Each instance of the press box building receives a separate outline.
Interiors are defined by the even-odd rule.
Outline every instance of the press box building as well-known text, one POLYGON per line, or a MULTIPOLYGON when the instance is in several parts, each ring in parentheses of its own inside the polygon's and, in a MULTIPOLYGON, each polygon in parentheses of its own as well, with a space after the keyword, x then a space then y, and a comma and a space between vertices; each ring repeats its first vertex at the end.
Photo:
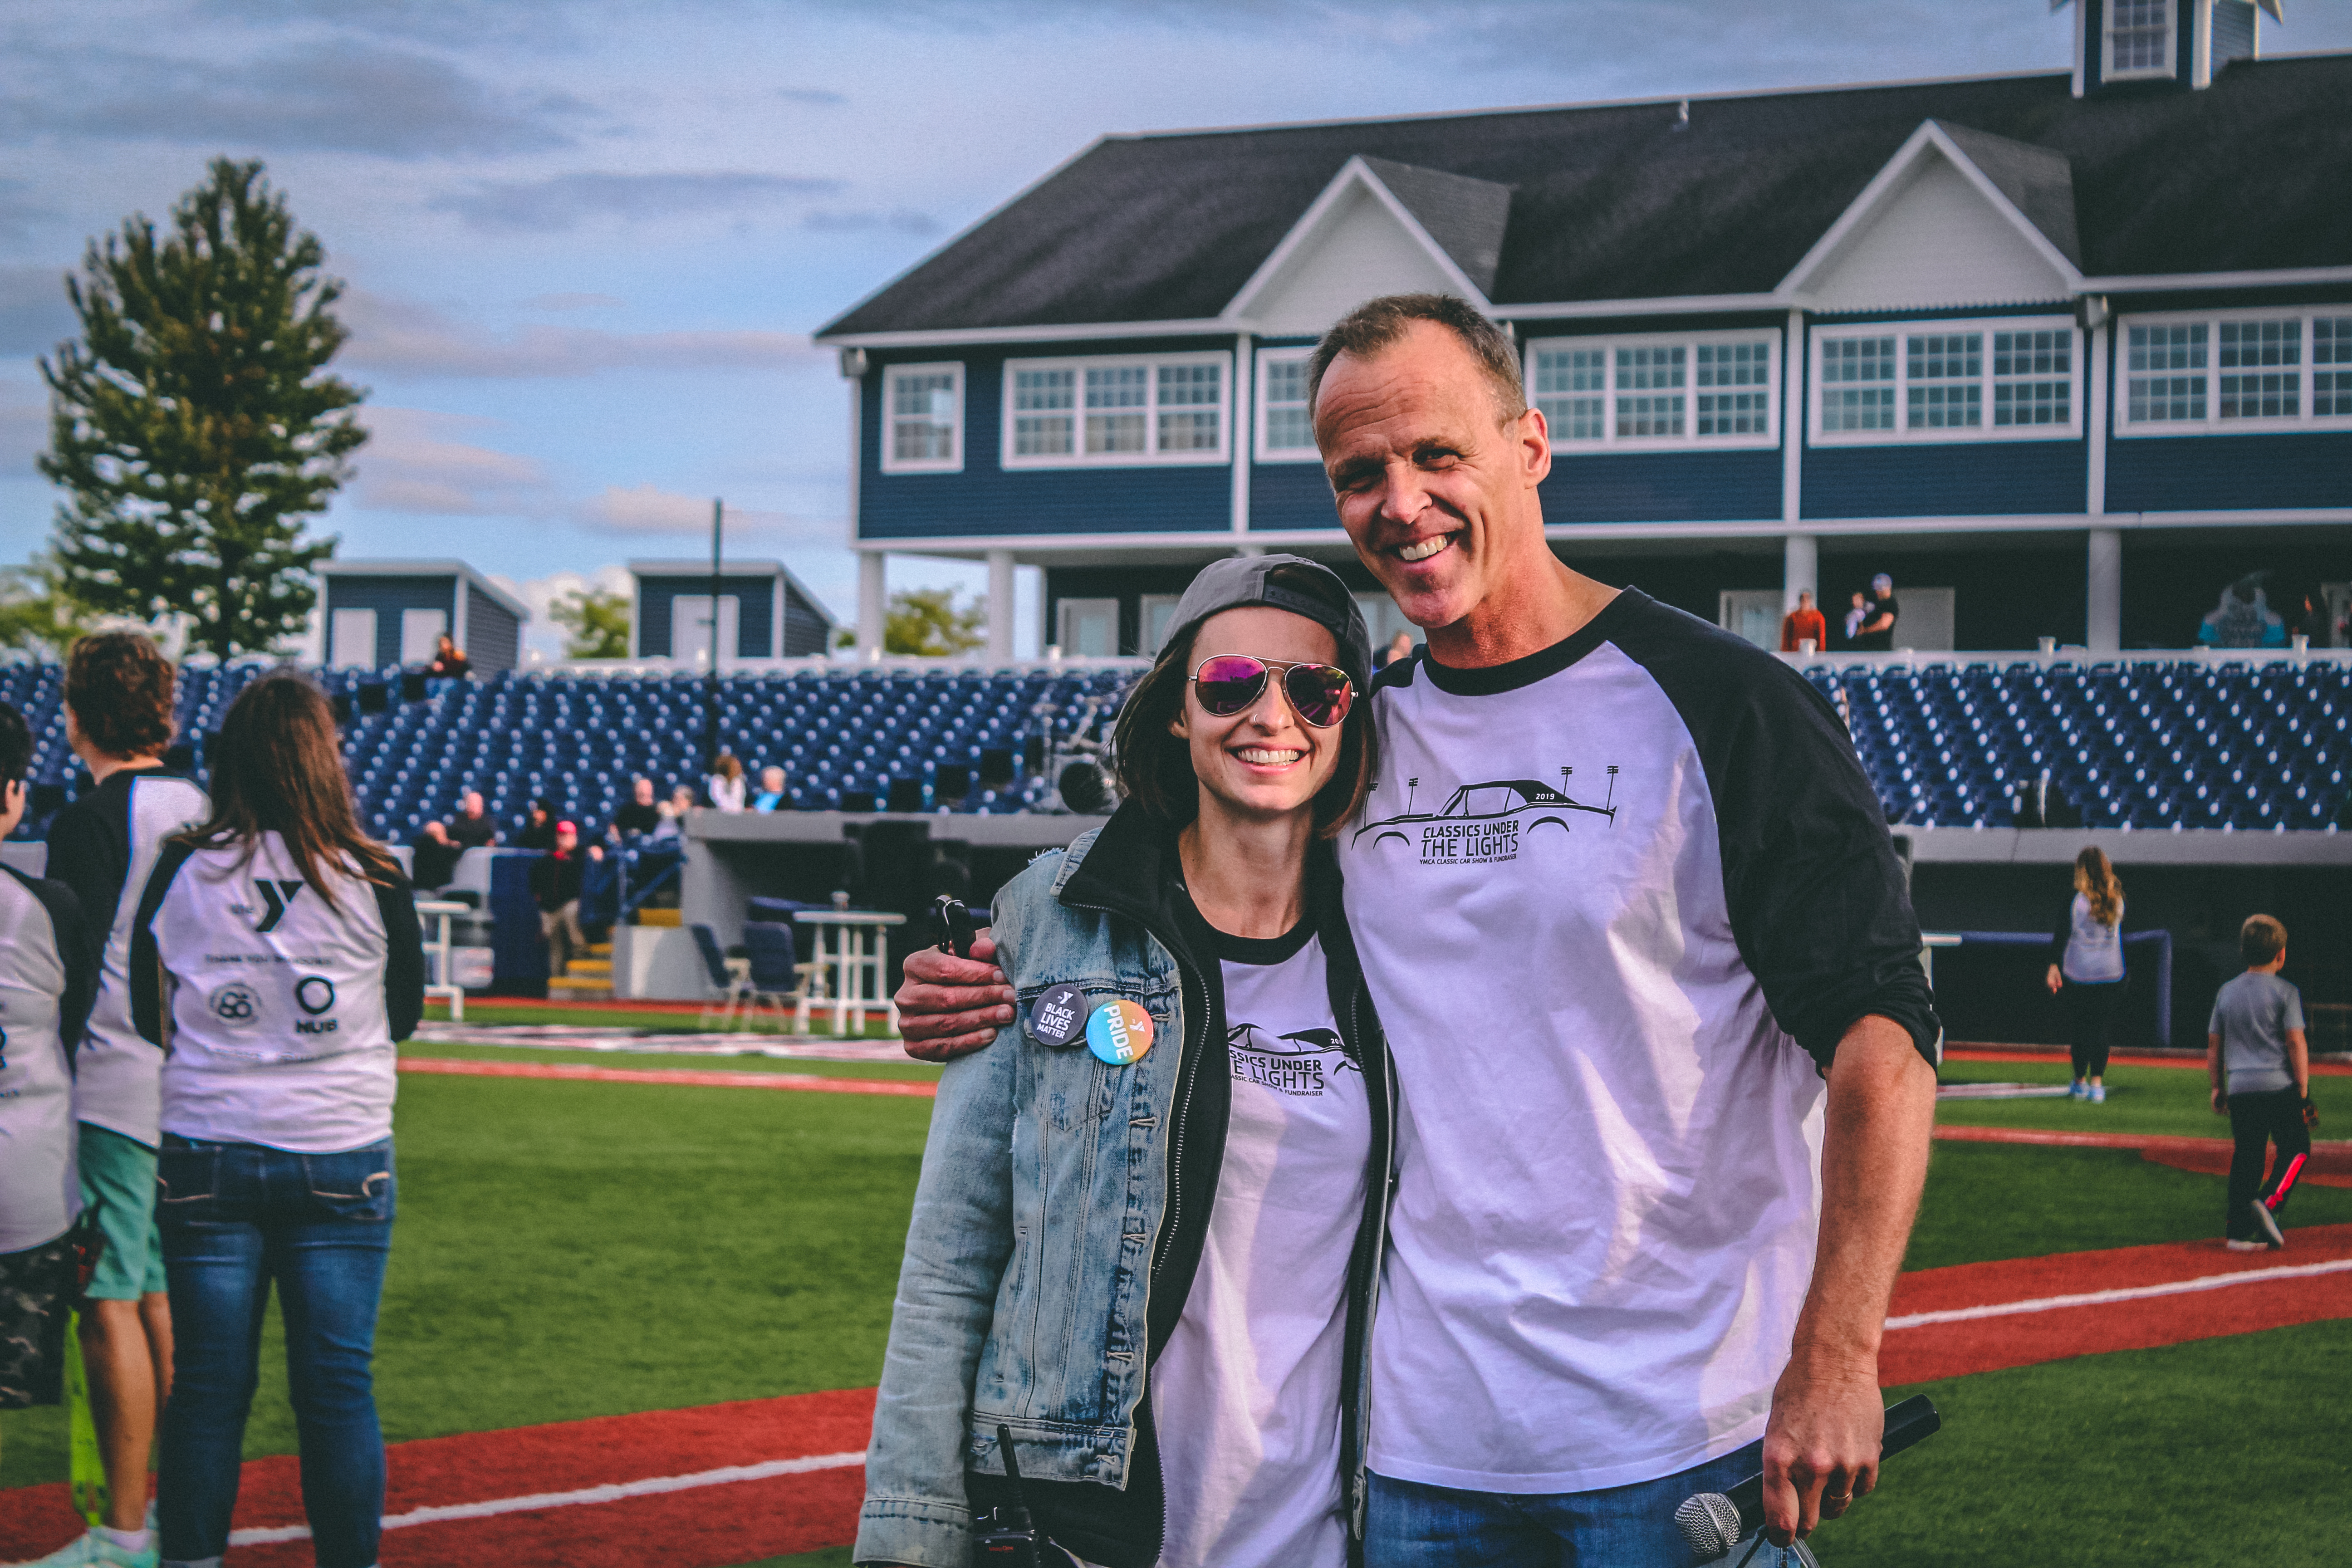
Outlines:
POLYGON ((2255 566, 2340 582, 2352 525, 2352 55, 2259 58, 2263 17, 2240 0, 2079 0, 2072 71, 1104 139, 817 334, 837 349, 854 396, 854 545, 861 554, 860 642, 879 645, 887 556, 900 552, 987 561, 992 655, 1010 655, 1013 567, 1045 568, 1046 641, 1082 654, 1150 652, 1189 574, 1217 553, 1281 549, 1346 562, 1377 616, 1395 615, 1352 563, 1311 439, 1302 370, 1317 334, 1366 297, 1414 289, 1457 294, 1510 330, 1555 444, 1542 502, 1554 547, 1575 565, 1765 638, 1801 586, 1834 612, 1877 571, 1896 578, 1909 647, 2019 649, 2047 635, 2098 650, 2187 645, 2227 584, 2255 566))

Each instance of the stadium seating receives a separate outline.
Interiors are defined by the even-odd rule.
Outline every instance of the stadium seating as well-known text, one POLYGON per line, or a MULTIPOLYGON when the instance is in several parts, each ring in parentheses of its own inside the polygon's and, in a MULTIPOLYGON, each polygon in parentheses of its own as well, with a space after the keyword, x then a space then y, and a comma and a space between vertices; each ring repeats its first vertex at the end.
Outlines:
MULTIPOLYGON (((2059 661, 1815 664, 1805 675, 1843 714, 1891 821, 1918 826, 2012 826, 2021 793, 2047 770, 2053 788, 2089 827, 2328 828, 2346 808, 2352 743, 2352 665, 2317 659, 2247 662, 2204 658, 2079 664, 2059 661)), ((511 830, 538 795, 593 832, 644 773, 661 792, 698 781, 708 684, 702 678, 509 674, 449 685, 417 700, 399 668, 321 674, 345 721, 345 755, 368 830, 406 843, 427 818, 451 814, 466 787, 481 789, 490 813, 511 830)), ((795 810, 861 808, 875 805, 982 814, 1031 811, 1051 799, 1050 757, 1072 733, 1101 736, 1130 674, 1118 669, 988 671, 967 669, 835 670, 730 677, 720 682, 721 741, 751 769, 782 764, 795 810)), ((0 666, 0 695, 25 711, 38 743, 33 776, 50 809, 69 796, 79 768, 65 743, 58 667, 0 666)), ((197 768, 232 700, 263 666, 184 668, 179 721, 197 768)))

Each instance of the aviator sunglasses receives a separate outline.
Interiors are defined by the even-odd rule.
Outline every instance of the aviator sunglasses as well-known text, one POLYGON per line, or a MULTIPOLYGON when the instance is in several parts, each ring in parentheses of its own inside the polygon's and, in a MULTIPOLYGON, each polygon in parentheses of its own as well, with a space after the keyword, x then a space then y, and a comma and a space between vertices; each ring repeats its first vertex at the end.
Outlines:
POLYGON ((1338 667, 1326 664, 1265 660, 1244 655, 1224 655, 1205 658, 1196 669, 1192 684, 1202 708, 1213 717, 1229 717, 1245 710, 1260 699, 1271 672, 1280 672, 1283 689, 1294 711, 1307 725, 1324 729, 1342 721, 1351 708, 1353 690, 1351 678, 1338 667))

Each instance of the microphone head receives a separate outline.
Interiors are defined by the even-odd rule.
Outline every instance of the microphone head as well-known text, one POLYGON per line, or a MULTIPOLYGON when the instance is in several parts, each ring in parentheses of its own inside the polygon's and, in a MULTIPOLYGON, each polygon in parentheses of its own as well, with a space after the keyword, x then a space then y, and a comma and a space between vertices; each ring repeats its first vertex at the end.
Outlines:
POLYGON ((1719 1493, 1698 1493, 1688 1498, 1675 1510, 1674 1521, 1699 1563, 1714 1562, 1727 1556, 1741 1537, 1739 1508, 1727 1497, 1719 1493))

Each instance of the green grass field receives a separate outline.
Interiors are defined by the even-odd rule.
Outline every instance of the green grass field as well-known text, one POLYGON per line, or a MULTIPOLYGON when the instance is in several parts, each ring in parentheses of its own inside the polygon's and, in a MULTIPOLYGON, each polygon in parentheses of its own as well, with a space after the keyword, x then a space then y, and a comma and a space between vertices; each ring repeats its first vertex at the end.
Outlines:
MULTIPOLYGON (((398 1121, 400 1215, 379 1343, 377 1384, 387 1436, 400 1439, 874 1383, 928 1112, 926 1100, 413 1075, 403 1078, 398 1121)), ((1949 1428, 1921 1454, 1891 1467, 1889 1489, 1818 1539, 1825 1563, 1863 1563, 2309 1562, 2311 1540, 2292 1522, 2299 1508, 2352 1487, 2352 1436, 2339 1401, 2314 1396, 2352 1382, 2352 1324, 2334 1323, 1995 1373, 1931 1385, 1949 1428)), ((2150 1164, 2132 1152, 1938 1143, 1909 1268, 2206 1237, 2219 1230, 2221 1180, 2150 1164)), ((2200 1073, 2122 1068, 2106 1107, 2027 1100, 1946 1106, 1947 1121, 2215 1133, 2200 1073)), ((909 1078, 934 1076, 924 1067, 415 1046, 411 1054, 909 1078)), ((65 1469, 62 1414, 52 1410, 0 1415, 0 1487, 61 1479, 65 1469)), ((256 1457, 293 1449, 274 1321, 246 1452, 256 1457)), ((2352 1221, 2352 1189, 2306 1188, 2288 1213, 2294 1226, 2352 1221)), ((1947 1077, 2033 1081, 2064 1067, 1968 1063, 1947 1077)), ((845 1549, 781 1560, 766 1568, 846 1564, 845 1549)), ((2352 1080, 2321 1079, 2323 1110, 2343 1098, 2352 1080)), ((2352 1102, 2332 1126, 2352 1131, 2352 1102)))
MULTIPOLYGON (((2004 1126, 2053 1131, 2149 1133, 2228 1139, 2229 1121, 2210 1110, 2210 1081, 2200 1062, 2183 1068, 2115 1067, 2105 1077, 2109 1099, 2099 1106, 2061 1099, 1946 1102, 1939 1109, 1939 1121, 1948 1124, 2004 1126)), ((2023 1061, 1948 1061, 1940 1075, 1946 1083, 2003 1082, 2063 1085, 2072 1077, 2068 1064, 2023 1061)), ((2352 1076, 2314 1076, 2311 1095, 2322 1117, 2315 1137, 2352 1139, 2352 1076)))

